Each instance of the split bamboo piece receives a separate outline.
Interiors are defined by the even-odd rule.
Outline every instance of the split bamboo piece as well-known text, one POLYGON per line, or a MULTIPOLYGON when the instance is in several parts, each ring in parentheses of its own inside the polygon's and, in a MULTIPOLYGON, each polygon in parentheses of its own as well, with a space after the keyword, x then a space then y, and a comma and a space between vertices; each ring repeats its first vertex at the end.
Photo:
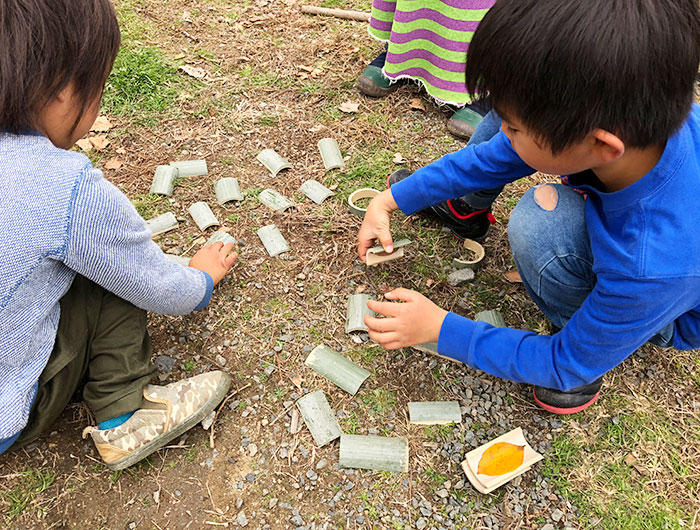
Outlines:
POLYGON ((488 323, 496 327, 506 327, 505 321, 502 315, 499 311, 495 310, 487 310, 476 314, 475 319, 477 321, 483 321, 488 323))
POLYGON ((174 229, 178 227, 178 222, 175 216, 172 212, 168 212, 146 221, 146 225, 152 231, 152 238, 158 235, 174 229))
POLYGON ((455 359, 445 356, 438 353, 437 342, 430 342, 428 343, 424 343, 412 346, 413 348, 422 352, 434 355, 443 359, 458 363, 461 362, 455 359))
POLYGON ((339 425, 336 417, 329 405, 325 395, 322 390, 317 390, 298 399, 296 404, 317 446, 321 447, 338 438, 342 435, 342 431, 339 425))
POLYGON ((318 142, 318 148, 322 157, 326 171, 331 171, 329 170, 344 168, 345 166, 343 158, 337 142, 334 138, 324 138, 318 142))
POLYGON ((258 200, 271 209, 278 212, 283 212, 294 206, 292 202, 274 190, 270 189, 264 189, 258 196, 258 200))
POLYGON ((334 195, 334 192, 315 180, 311 179, 306 181, 301 185, 300 190, 303 194, 317 204, 321 204, 326 199, 334 195))
POLYGON ((232 177, 226 177, 228 178, 223 178, 217 181, 214 186, 217 202, 222 205, 231 201, 241 201, 243 199, 237 179, 232 177))
POLYGON ((354 468, 398 472, 407 472, 409 452, 407 438, 395 437, 366 436, 342 434, 340 444, 340 452, 339 465, 343 468, 354 468))
POLYGON ((203 202, 198 202, 191 205, 188 210, 200 230, 203 231, 212 226, 217 226, 220 224, 214 215, 207 203, 203 202))
POLYGON ((206 160, 190 160, 186 161, 178 161, 169 163, 171 166, 177 168, 179 177, 198 176, 208 175, 208 169, 206 160))
POLYGON ((461 464, 464 471, 473 486, 479 491, 483 493, 489 493, 504 484, 528 470, 535 463, 543 459, 542 455, 533 450, 525 439, 521 428, 517 428, 471 451, 465 455, 465 459, 461 464), (479 463, 485 451, 495 444, 504 442, 509 443, 524 448, 522 464, 513 471, 500 475, 491 476, 478 473, 479 463))
POLYGON ((269 170, 272 176, 276 177, 280 171, 292 168, 291 164, 272 149, 265 149, 259 153, 256 158, 260 162, 269 170))
POLYGON ((224 244, 229 243, 236 245, 237 243, 236 239, 226 232, 220 231, 215 231, 211 236, 205 244, 205 246, 219 241, 223 242, 224 244))
POLYGON ((353 191, 349 196, 347 200, 349 209, 351 213, 363 219, 367 209, 356 205, 356 201, 363 199, 372 199, 380 193, 378 190, 371 188, 364 188, 353 191))
POLYGON ((166 253, 165 255, 169 260, 184 266, 189 266, 190 258, 183 256, 176 255, 172 254, 168 254, 166 253))
POLYGON ((368 327, 364 324, 364 315, 368 314, 374 318, 375 313, 367 307, 367 301, 371 299, 369 295, 365 294, 351 294, 348 298, 345 332, 350 333, 357 331, 368 331, 368 327))
POLYGON ((377 265, 384 262, 394 260, 404 256, 404 252, 403 247, 411 243, 411 241, 407 239, 403 239, 393 243, 393 252, 388 254, 380 244, 367 250, 366 261, 367 266, 377 265))
POLYGON ((176 167, 165 165, 160 165, 156 167, 150 191, 150 193, 162 195, 171 196, 173 192, 175 181, 179 177, 179 172, 176 167))
POLYGON ((326 346, 322 344, 313 349, 305 360, 306 365, 338 386, 354 396, 364 381, 371 373, 326 346))
POLYGON ((434 401, 432 402, 409 402, 408 404, 410 423, 420 425, 430 425, 456 423, 461 423, 462 419, 460 406, 457 401, 448 401, 438 402, 434 401))
POLYGON ((475 271, 484 259, 485 255, 485 248, 479 243, 470 239, 464 239, 463 244, 464 248, 473 253, 472 259, 465 259, 453 258, 453 268, 460 269, 468 268, 475 271))
POLYGON ((270 256, 273 257, 290 250, 289 245, 282 235, 278 228, 274 224, 265 226, 257 230, 257 234, 264 246, 270 256))

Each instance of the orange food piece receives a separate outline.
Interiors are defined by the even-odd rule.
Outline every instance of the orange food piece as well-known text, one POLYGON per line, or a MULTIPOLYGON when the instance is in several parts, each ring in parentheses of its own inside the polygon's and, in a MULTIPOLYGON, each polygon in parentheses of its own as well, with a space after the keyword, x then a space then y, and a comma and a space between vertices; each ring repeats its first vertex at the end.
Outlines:
POLYGON ((524 455, 524 446, 520 446, 505 442, 499 442, 489 447, 483 454, 479 462, 477 473, 492 476, 496 476, 505 474, 515 470, 523 463, 524 455))

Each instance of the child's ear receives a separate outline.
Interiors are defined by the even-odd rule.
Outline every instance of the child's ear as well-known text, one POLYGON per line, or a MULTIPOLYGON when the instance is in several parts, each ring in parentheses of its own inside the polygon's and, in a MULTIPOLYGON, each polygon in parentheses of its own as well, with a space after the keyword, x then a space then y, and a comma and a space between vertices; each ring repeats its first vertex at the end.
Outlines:
POLYGON ((603 163, 608 163, 618 159, 624 154, 625 150, 624 142, 617 136, 603 129, 596 129, 591 134, 594 140, 592 149, 595 156, 603 163))

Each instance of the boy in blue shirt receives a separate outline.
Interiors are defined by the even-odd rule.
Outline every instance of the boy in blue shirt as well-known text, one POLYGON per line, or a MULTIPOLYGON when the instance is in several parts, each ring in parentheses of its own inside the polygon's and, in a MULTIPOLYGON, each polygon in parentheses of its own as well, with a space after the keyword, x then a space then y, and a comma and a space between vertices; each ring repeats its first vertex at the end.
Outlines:
MULTIPOLYGON (((629 1, 625 0, 499 0, 482 21, 472 41, 467 67, 470 92, 488 93, 501 120, 501 129, 489 141, 454 152, 402 179, 398 178, 370 204, 358 236, 358 251, 362 260, 376 237, 391 252, 390 214, 399 207, 407 216, 464 193, 496 188, 537 171, 566 176, 562 184, 547 184, 528 191, 512 212, 508 227, 511 249, 526 290, 559 332, 550 337, 510 328, 497 328, 442 310, 417 292, 397 288, 385 296, 391 302, 369 302, 370 309, 392 318, 365 318, 372 338, 387 349, 437 341, 438 352, 499 377, 533 384, 535 401, 549 411, 566 414, 581 411, 597 399, 603 376, 646 342, 683 349, 700 348, 700 232, 696 227, 700 204, 700 109, 693 101, 693 85, 700 58, 700 17, 696 0, 629 1)), ((483 121, 485 128, 500 123, 494 114, 483 121)))
POLYGON ((151 233, 128 199, 95 169, 84 155, 67 150, 89 130, 98 113, 103 88, 119 48, 121 34, 110 0, 25 0, 0 3, 0 247, 0 453, 27 444, 51 426, 78 388, 100 425, 87 428, 83 436, 91 435, 102 458, 114 470, 134 464, 202 420, 224 397, 231 383, 228 375, 220 371, 206 373, 165 386, 148 385, 154 373, 145 311, 183 315, 208 305, 214 287, 237 259, 231 244, 216 243, 199 250, 186 268, 169 260, 151 239, 151 233))

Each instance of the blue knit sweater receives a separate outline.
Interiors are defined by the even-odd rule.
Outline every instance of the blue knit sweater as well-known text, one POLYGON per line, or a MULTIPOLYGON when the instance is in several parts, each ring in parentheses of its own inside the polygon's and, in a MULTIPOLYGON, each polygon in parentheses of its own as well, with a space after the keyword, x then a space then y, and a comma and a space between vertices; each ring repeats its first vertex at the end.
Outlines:
POLYGON ((128 199, 80 154, 56 148, 45 136, 0 134, 0 296, 0 442, 18 433, 26 424, 36 390, 36 384, 51 354, 60 316, 59 300, 70 287, 77 272, 135 305, 149 311, 166 314, 185 314, 208 304, 212 289, 211 279, 201 271, 181 266, 169 260, 151 239, 151 233, 128 199))
MULTIPOLYGON (((700 107, 694 105, 688 120, 668 141, 661 159, 653 169, 634 184, 614 193, 603 193, 571 175, 569 184, 587 193, 585 213, 597 280, 596 286, 562 331, 553 336, 545 336, 522 330, 497 328, 449 312, 442 325, 437 346, 440 353, 502 378, 565 390, 591 382, 620 363, 655 334, 672 322, 674 330, 673 346, 679 349, 700 348, 700 233, 697 214, 700 210, 700 107)), ((533 172, 516 154, 506 136, 501 132, 488 142, 468 147, 444 157, 391 187, 392 194, 403 213, 411 214, 435 203, 473 191, 511 182, 533 172)))

